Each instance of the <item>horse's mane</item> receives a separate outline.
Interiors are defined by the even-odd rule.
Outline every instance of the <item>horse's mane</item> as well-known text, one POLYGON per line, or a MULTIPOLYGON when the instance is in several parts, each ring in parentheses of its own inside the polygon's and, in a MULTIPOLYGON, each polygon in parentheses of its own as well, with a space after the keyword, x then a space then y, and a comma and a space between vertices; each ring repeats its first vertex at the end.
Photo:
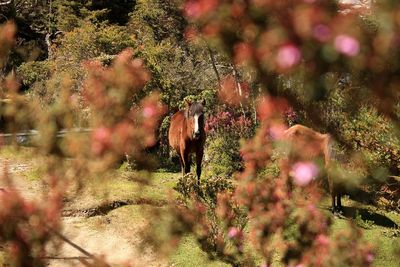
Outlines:
POLYGON ((196 102, 191 105, 190 106, 185 113, 185 117, 188 118, 186 117, 193 116, 195 114, 203 113, 204 108, 202 104, 197 102, 196 102))

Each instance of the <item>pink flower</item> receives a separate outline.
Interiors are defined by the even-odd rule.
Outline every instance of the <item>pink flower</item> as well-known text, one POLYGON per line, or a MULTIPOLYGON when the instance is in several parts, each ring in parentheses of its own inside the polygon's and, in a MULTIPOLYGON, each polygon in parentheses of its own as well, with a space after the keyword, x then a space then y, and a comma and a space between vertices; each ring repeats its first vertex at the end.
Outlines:
POLYGON ((308 184, 318 173, 318 169, 316 165, 314 163, 310 162, 298 162, 293 166, 291 171, 290 174, 294 179, 295 183, 300 186, 304 186, 308 184))
POLYGON ((317 210, 316 206, 313 204, 309 204, 308 206, 308 210, 315 213, 317 210))
POLYGON ((325 42, 329 40, 331 36, 331 31, 329 27, 323 24, 317 24, 313 29, 313 34, 316 39, 321 42, 325 42))
POLYGON ((201 16, 201 7, 199 3, 194 1, 190 1, 186 3, 185 10, 186 16, 191 17, 192 17, 196 18, 201 16))
POLYGON ((277 55, 276 60, 278 66, 283 69, 288 69, 292 67, 298 63, 300 61, 301 57, 301 52, 295 45, 289 44, 290 45, 285 45, 280 48, 277 55))
POLYGON ((269 131, 270 135, 273 140, 278 140, 282 139, 283 136, 286 129, 286 127, 282 124, 274 124, 270 127, 269 131))
POLYGON ((186 16, 191 17, 197 19, 209 12, 217 8, 218 4, 218 0, 192 0, 187 2, 184 9, 185 11, 186 16))
POLYGON ((248 62, 253 56, 253 49, 251 45, 247 43, 243 42, 242 43, 236 44, 234 47, 235 62, 240 63, 248 62))
POLYGON ((144 106, 143 112, 143 116, 147 118, 153 117, 156 113, 156 110, 154 106, 146 106, 145 108, 144 106))
POLYGON ((374 255, 372 253, 368 253, 366 257, 367 262, 372 263, 374 259, 374 255))
POLYGON ((346 34, 341 34, 343 35, 339 35, 335 38, 334 45, 335 49, 339 52, 345 55, 350 56, 354 56, 358 54, 360 49, 360 46, 358 40, 351 36, 346 34))
POLYGON ((229 238, 233 238, 237 236, 238 235, 240 231, 235 227, 230 227, 228 231, 228 236, 229 238))
POLYGON ((112 135, 110 129, 105 127, 101 127, 96 129, 95 129, 92 135, 92 151, 96 154, 100 154, 104 152, 110 144, 112 135))
POLYGON ((321 234, 317 236, 316 240, 318 244, 323 245, 324 245, 324 246, 329 244, 329 239, 326 235, 322 234, 321 234))
POLYGON ((259 266, 262 267, 268 267, 268 264, 264 262, 259 266))
POLYGON ((100 127, 100 128, 95 129, 93 136, 93 139, 100 142, 107 142, 111 136, 111 132, 109 128, 104 127, 100 127))

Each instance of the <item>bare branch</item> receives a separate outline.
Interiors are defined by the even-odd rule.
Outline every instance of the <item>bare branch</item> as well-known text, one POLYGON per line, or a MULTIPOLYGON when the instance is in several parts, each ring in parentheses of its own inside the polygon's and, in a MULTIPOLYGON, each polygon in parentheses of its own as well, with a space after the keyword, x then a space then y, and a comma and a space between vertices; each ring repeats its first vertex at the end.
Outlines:
POLYGON ((5 2, 0 2, 0 6, 7 5, 11 4, 13 0, 9 0, 5 2))

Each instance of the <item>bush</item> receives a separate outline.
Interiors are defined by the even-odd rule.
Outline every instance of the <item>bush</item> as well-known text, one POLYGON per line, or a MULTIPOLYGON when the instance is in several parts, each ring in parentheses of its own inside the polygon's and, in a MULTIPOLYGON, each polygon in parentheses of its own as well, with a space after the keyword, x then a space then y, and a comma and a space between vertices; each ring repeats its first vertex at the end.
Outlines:
POLYGON ((248 118, 243 115, 239 115, 229 111, 224 111, 208 118, 206 123, 207 143, 205 158, 205 176, 221 176, 230 177, 233 173, 242 169, 243 167, 242 158, 240 152, 241 139, 242 140, 250 137, 254 131, 255 127, 254 123, 248 118))
POLYGON ((32 62, 27 62, 20 65, 17 69, 17 73, 19 77, 22 81, 25 86, 30 86, 36 82, 43 81, 49 78, 51 74, 52 68, 52 66, 51 62, 47 61, 30 61, 32 62))
POLYGON ((200 219, 195 225, 190 216, 185 218, 185 214, 189 215, 185 209, 181 207, 173 211, 176 215, 186 227, 190 228, 195 232, 202 249, 207 252, 211 258, 218 258, 235 266, 243 264, 246 266, 254 266, 254 259, 248 257, 244 257, 243 252, 244 246, 243 242, 244 228, 248 221, 247 212, 234 202, 229 202, 228 199, 231 199, 234 187, 230 181, 223 177, 213 177, 202 180, 200 187, 197 183, 197 179, 193 174, 188 174, 181 178, 174 189, 178 191, 181 195, 181 200, 185 206, 193 211, 193 208, 198 208, 196 216, 200 219), (224 202, 225 207, 220 206, 224 202), (237 258, 237 254, 242 255, 237 258), (229 216, 225 215, 229 212, 229 216))
POLYGON ((239 140, 227 134, 226 136, 217 136, 208 141, 205 158, 205 168, 204 172, 205 176, 221 176, 229 177, 236 171, 240 170, 242 167, 241 159, 239 151, 240 145, 239 140))

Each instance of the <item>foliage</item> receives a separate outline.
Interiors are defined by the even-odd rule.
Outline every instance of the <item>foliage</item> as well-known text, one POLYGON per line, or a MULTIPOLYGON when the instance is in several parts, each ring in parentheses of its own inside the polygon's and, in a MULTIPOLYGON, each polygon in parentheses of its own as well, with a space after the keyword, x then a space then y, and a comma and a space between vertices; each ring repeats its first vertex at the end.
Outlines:
POLYGON ((341 136, 342 140, 349 145, 343 146, 336 153, 336 158, 344 162, 349 162, 353 169, 361 170, 363 174, 370 177, 361 182, 369 185, 364 188, 369 192, 380 192, 373 197, 375 203, 380 203, 379 205, 388 209, 397 209, 398 195, 389 193, 388 187, 395 187, 398 182, 388 178, 386 174, 391 173, 395 174, 399 172, 399 159, 398 155, 400 147, 397 127, 387 118, 381 114, 379 114, 372 101, 364 96, 369 94, 365 87, 357 87, 353 84, 348 84, 341 87, 336 85, 331 91, 328 99, 318 105, 322 115, 323 120, 329 122, 328 128, 335 129, 335 133, 341 136), (364 98, 364 102, 359 104, 355 109, 354 104, 359 98, 364 98), (345 157, 338 154, 345 154, 345 157))
MULTIPOLYGON (((8 244, 7 251, 12 265, 17 266, 27 266, 31 265, 40 266, 45 266, 43 258, 45 254, 45 245, 50 241, 53 231, 57 231, 62 202, 61 195, 55 189, 46 201, 47 205, 41 206, 36 203, 27 200, 23 198, 16 192, 14 188, 10 187, 6 192, 0 190, 0 195, 1 201, 0 205, 1 209, 0 216, 0 242, 8 244)), ((4 179, 11 181, 6 177, 1 177, 4 179)))
POLYGON ((370 229, 374 226, 373 225, 374 222, 370 220, 364 220, 361 215, 357 212, 356 211, 355 219, 355 221, 354 219, 356 225, 362 228, 366 229, 370 229))
MULTIPOLYGON (((331 2, 320 2, 313 4, 300 2, 275 4, 269 1, 245 2, 230 1, 218 2, 203 0, 187 2, 185 6, 186 15, 198 23, 200 29, 199 34, 204 34, 225 44, 234 61, 239 64, 244 64, 252 69, 265 89, 274 96, 279 93, 280 75, 300 72, 304 72, 303 89, 309 91, 303 94, 309 101, 323 99, 328 89, 327 74, 335 69, 364 68, 359 62, 363 54, 359 53, 362 31, 346 32, 346 26, 358 19, 352 12, 342 18, 337 6, 331 2), (320 27, 330 32, 326 35, 319 31, 320 27), (304 17, 306 21, 296 21, 304 17), (324 14, 316 17, 311 14, 324 14)), ((242 149, 245 167, 242 173, 238 174, 238 185, 232 195, 216 205, 225 209, 222 217, 228 223, 232 220, 230 204, 236 203, 249 211, 248 216, 250 221, 248 238, 254 248, 263 258, 266 266, 271 264, 274 253, 280 253, 280 261, 286 265, 304 264, 309 265, 371 265, 373 258, 370 246, 360 241, 360 233, 350 224, 348 230, 334 236, 329 231, 331 223, 329 218, 313 206, 320 201, 319 190, 312 186, 292 188, 292 176, 296 175, 292 167, 295 162, 282 161, 280 175, 272 182, 273 176, 262 179, 256 179, 258 171, 264 168, 271 158, 274 141, 282 134, 284 127, 280 119, 287 106, 284 100, 266 96, 259 104, 258 115, 262 123, 256 134, 242 149), (298 234, 285 235, 294 225, 298 226, 298 234), (341 257, 335 257, 339 250, 341 257), (345 253, 348 251, 357 251, 357 253, 345 253), (312 223, 307 219, 313 217, 312 223), (291 224, 289 218, 293 218, 291 224)), ((199 200, 197 204, 182 212, 181 220, 187 225, 201 225, 206 233, 213 232, 207 226, 209 221, 199 200)), ((243 252, 239 249, 231 254, 226 249, 224 254, 231 263, 240 264, 243 259, 243 252)), ((302 108, 312 121, 321 122, 320 114, 313 112, 310 105, 302 108)), ((284 96, 296 108, 301 106, 295 92, 286 92, 284 96)), ((189 226, 190 231, 202 239, 204 234, 189 226)))
MULTIPOLYGON (((85 67, 88 74, 83 82, 82 95, 82 105, 89 110, 89 126, 94 129, 91 134, 78 137, 65 137, 61 142, 57 136, 59 131, 73 127, 76 122, 74 117, 78 112, 79 103, 73 99, 74 94, 67 79, 62 81, 58 97, 44 109, 40 108, 38 99, 27 101, 27 95, 18 91, 18 84, 12 76, 1 82, 1 87, 10 100, 6 110, 7 126, 13 132, 26 125, 38 130, 39 134, 35 141, 37 156, 45 157, 44 178, 50 189, 49 194, 41 200, 40 205, 20 197, 13 187, 6 169, 1 178, 6 182, 6 188, 1 188, 0 197, 1 212, 0 217, 0 238, 5 244, 14 266, 23 266, 27 265, 44 266, 45 245, 56 235, 64 198, 67 181, 77 184, 81 183, 81 179, 100 177, 106 174, 128 150, 137 162, 146 163, 145 148, 155 143, 155 128, 158 124, 158 120, 164 112, 164 108, 155 92, 132 106, 135 94, 140 91, 150 78, 140 59, 133 59, 133 50, 126 50, 117 56, 110 67, 105 67, 98 61, 87 62, 85 67), (64 160, 73 157, 70 161, 64 160)), ((1 29, 1 36, 9 37, 3 40, 8 45, 12 45, 12 24, 1 29)), ((101 260, 95 257, 93 265, 99 266, 101 260)))
POLYGON ((128 19, 128 14, 132 9, 134 5, 134 1, 129 0, 127 1, 119 0, 106 3, 103 1, 94 1, 92 0, 88 1, 76 0, 68 1, 56 0, 52 3, 52 7, 54 10, 54 27, 59 30, 64 31, 72 31, 74 28, 82 26, 85 22, 99 23, 110 22, 114 24, 124 25, 128 19))
POLYGON ((252 135, 255 127, 253 122, 243 114, 236 114, 231 111, 224 111, 208 116, 205 128, 209 140, 207 145, 206 154, 206 171, 205 175, 216 176, 223 176, 230 177, 235 172, 243 168, 240 152, 240 143, 241 139, 248 138, 252 135))
MULTIPOLYGON (((152 81, 148 85, 150 90, 157 87, 161 92, 161 97, 171 111, 175 111, 183 106, 185 97, 190 96, 198 96, 206 100, 206 104, 207 108, 213 107, 216 102, 216 98, 213 92, 217 78, 210 61, 210 55, 205 42, 200 40, 191 40, 186 38, 186 28, 187 22, 178 6, 171 0, 167 1, 151 0, 139 0, 136 5, 134 12, 132 12, 129 26, 132 32, 137 38, 140 50, 139 55, 145 59, 146 65, 152 73, 152 81)), ((217 69, 224 74, 224 68, 227 64, 219 57, 219 62, 222 66, 217 69)))
POLYGON ((97 59, 105 61, 109 61, 108 56, 114 56, 125 48, 134 46, 134 41, 121 26, 104 26, 100 27, 88 22, 80 27, 68 32, 64 33, 59 45, 55 48, 53 57, 45 61, 39 61, 22 64, 18 69, 18 73, 24 85, 31 85, 30 95, 37 97, 45 104, 50 103, 56 99, 60 92, 60 85, 66 77, 72 81, 71 87, 77 92, 81 92, 82 82, 86 74, 81 64, 86 60, 90 60, 97 59), (35 74, 35 69, 40 72, 35 74))
POLYGON ((36 82, 44 81, 45 80, 49 78, 51 73, 51 67, 49 63, 50 62, 42 61, 34 61, 30 62, 24 63, 19 66, 17 70, 18 75, 26 86, 30 86, 36 82))
MULTIPOLYGON (((115 18, 116 2, 70 0, 53 2, 53 12, 46 13, 51 2, 41 1, 40 9, 24 21, 20 14, 32 12, 31 1, 13 1, 10 13, 19 27, 17 34, 27 34, 23 39, 39 43, 39 53, 29 45, 24 46, 28 52, 9 51, 16 44, 15 29, 10 22, 0 28, 1 95, 8 98, 7 105, 1 105, 2 128, 12 133, 24 129, 36 129, 39 133, 34 142, 37 155, 44 158, 44 179, 50 190, 39 205, 18 196, 10 182, 0 193, 0 240, 5 243, 8 258, 16 265, 44 265, 45 248, 57 231, 67 185, 72 184, 78 190, 84 186, 84 180, 102 179, 129 153, 139 168, 149 168, 150 159, 146 150, 162 139, 165 152, 169 116, 163 120, 159 131, 160 120, 167 106, 171 114, 184 106, 185 99, 206 99, 208 142, 206 161, 209 173, 199 186, 191 175, 182 178, 175 187, 183 197, 152 217, 154 224, 167 221, 169 228, 161 234, 165 242, 158 242, 158 247, 176 245, 179 239, 191 233, 210 256, 238 266, 269 266, 274 262, 289 266, 371 266, 374 259, 373 247, 363 239, 361 231, 350 221, 342 231, 332 232, 332 217, 319 208, 323 192, 317 184, 309 181, 303 184, 296 183, 296 163, 284 158, 280 161, 278 174, 273 166, 274 152, 286 128, 283 118, 285 113, 290 121, 295 121, 291 107, 305 123, 320 131, 329 131, 348 156, 349 165, 378 179, 381 192, 391 196, 390 203, 398 203, 397 187, 386 187, 381 183, 389 172, 398 176, 399 131, 398 78, 400 53, 398 47, 399 22, 395 19, 400 7, 396 1, 372 1, 374 8, 349 8, 338 1, 225 1, 203 0, 173 1, 149 0, 125 1, 127 9, 120 20, 115 18), (93 130, 88 134, 69 136, 59 139, 58 131, 84 125, 93 130), (27 93, 19 92, 19 84, 13 75, 7 75, 15 67, 24 84, 30 87, 27 93), (45 35, 59 30, 63 31, 49 45, 44 42, 45 35), (30 60, 47 59, 40 62, 24 62, 30 60), (127 13, 133 8, 126 26, 127 13)), ((311 161, 304 164, 317 170, 319 176, 326 172, 311 161)), ((355 224, 370 224, 356 216, 355 224)), ((155 242, 158 231, 148 233, 155 242)), ((101 260, 95 258, 93 265, 98 266, 101 260)), ((2 179, 10 180, 6 170, 2 179)), ((337 180, 342 175, 334 173, 337 180)))
MULTIPOLYGON (((194 232, 203 250, 209 253, 211 258, 218 258, 235 266, 240 262, 233 255, 238 254, 243 255, 243 234, 244 228, 247 223, 247 216, 245 211, 240 208, 236 203, 224 203, 228 206, 221 207, 220 203, 231 196, 233 188, 232 183, 223 177, 213 177, 204 181, 201 186, 197 186, 197 178, 193 175, 186 175, 180 179, 175 189, 182 194, 184 206, 177 209, 171 210, 183 225, 183 228, 194 232), (192 211, 194 207, 197 212, 189 215, 185 209, 185 206, 192 211), (230 214, 226 217, 225 209, 229 209, 230 214), (193 220, 199 219, 197 226, 193 220)), ((249 258, 244 258, 239 260, 247 265, 252 264, 253 259, 249 258)), ((172 229, 178 225, 171 225, 172 229)))

